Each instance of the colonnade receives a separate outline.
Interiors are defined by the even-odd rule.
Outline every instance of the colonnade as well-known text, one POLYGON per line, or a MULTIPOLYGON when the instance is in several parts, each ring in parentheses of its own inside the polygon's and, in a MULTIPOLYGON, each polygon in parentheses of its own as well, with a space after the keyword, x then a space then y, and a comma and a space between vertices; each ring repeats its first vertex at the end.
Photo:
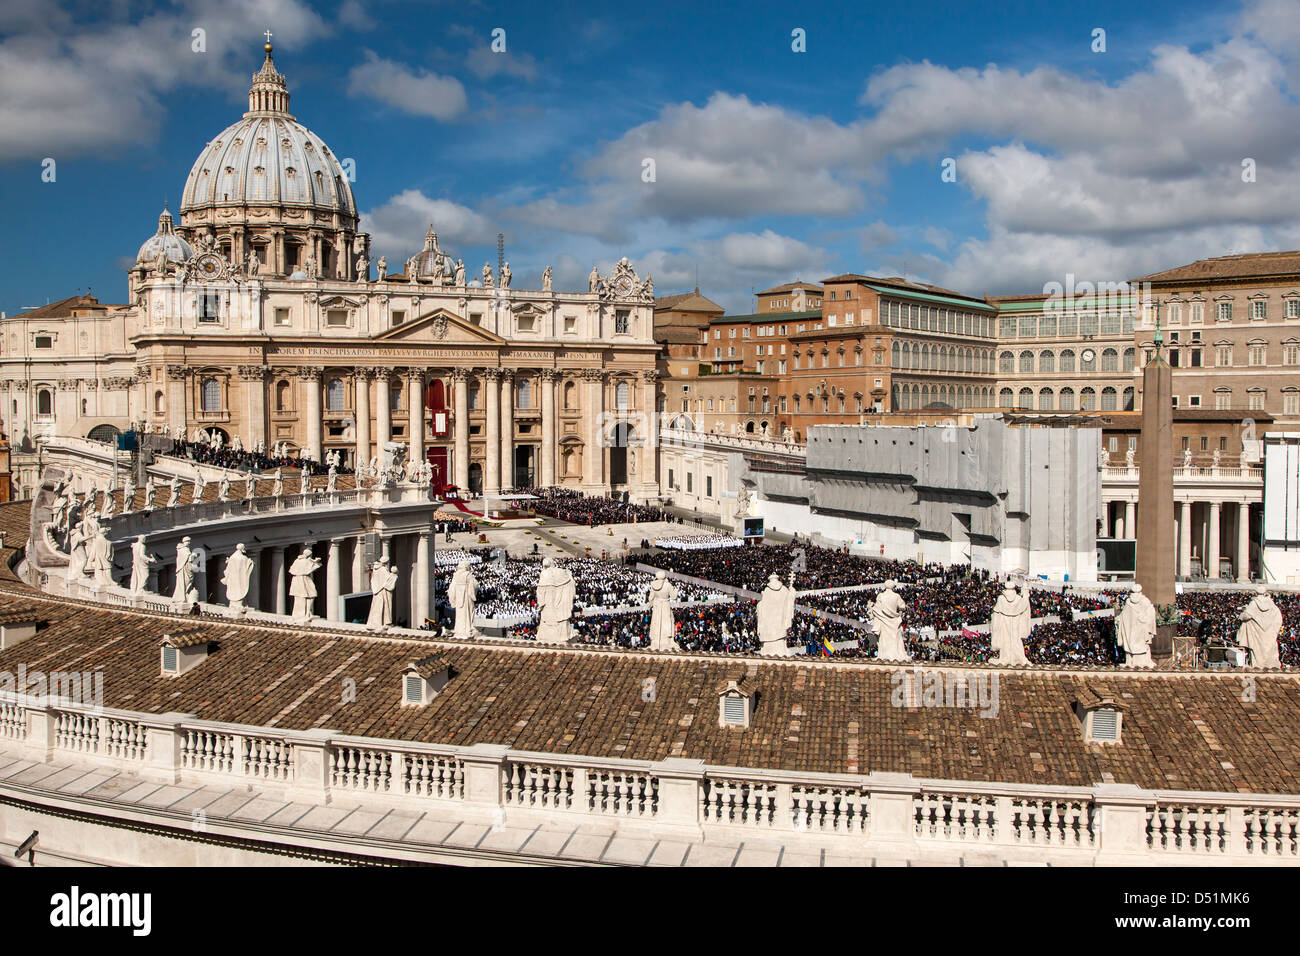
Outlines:
MULTIPOLYGON (((1250 502, 1184 499, 1174 502, 1175 527, 1174 540, 1168 543, 1176 555, 1176 575, 1185 578, 1201 575, 1212 580, 1230 576, 1241 582, 1250 581, 1250 502), (1226 575, 1224 557, 1227 561, 1226 575)), ((1130 500, 1109 502, 1106 533, 1115 538, 1136 538, 1138 502, 1130 500)))
MULTIPOLYGON (((399 583, 394 595, 394 621, 416 628, 428 618, 433 608, 434 529, 426 527, 413 532, 377 531, 370 554, 367 550, 367 534, 337 535, 303 543, 276 545, 245 542, 245 552, 254 563, 249 591, 244 603, 248 608, 283 615, 292 613, 289 570, 296 559, 308 549, 323 562, 313 577, 317 587, 314 614, 329 621, 345 620, 340 599, 350 593, 370 591, 370 569, 374 561, 397 566, 399 583)), ((226 558, 236 550, 234 545, 201 546, 204 558, 194 584, 202 602, 223 605, 228 603, 222 581, 226 558)), ((151 566, 148 589, 164 600, 170 600, 175 574, 175 562, 151 566)))

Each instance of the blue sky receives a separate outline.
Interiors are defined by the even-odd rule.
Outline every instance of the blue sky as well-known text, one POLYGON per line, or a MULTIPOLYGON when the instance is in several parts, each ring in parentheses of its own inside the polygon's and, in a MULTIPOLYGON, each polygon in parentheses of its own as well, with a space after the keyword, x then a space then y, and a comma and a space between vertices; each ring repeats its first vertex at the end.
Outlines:
POLYGON ((398 265, 416 249, 432 217, 442 241, 475 270, 495 255, 495 234, 503 231, 517 286, 537 287, 548 263, 561 287, 583 287, 588 270, 627 254, 663 295, 695 285, 736 313, 750 309, 753 288, 847 271, 900 274, 976 294, 1035 291, 1067 274, 1112 282, 1210 255, 1300 246, 1300 107, 1300 0, 1219 3, 677 4, 306 3, 301 0, 103 4, 7 0, 0 12, 0 249, 0 308, 10 313, 91 288, 102 301, 122 301, 127 266, 167 198, 175 210, 187 172, 203 145, 241 115, 267 27, 274 32, 277 65, 289 80, 294 115, 357 167, 355 194, 377 254, 398 265), (944 158, 956 160, 957 182, 940 181, 944 158), (42 159, 56 160, 56 182, 41 182, 42 159), (496 28, 505 30, 506 53, 488 49, 496 28), (205 29, 206 51, 191 50, 193 29, 205 29), (791 50, 794 29, 806 32, 806 53, 791 50), (1091 50, 1095 28, 1105 29, 1105 53, 1091 50), (655 160, 655 182, 641 181, 645 159, 655 160), (1254 161, 1255 181, 1242 182, 1242 160, 1254 161))

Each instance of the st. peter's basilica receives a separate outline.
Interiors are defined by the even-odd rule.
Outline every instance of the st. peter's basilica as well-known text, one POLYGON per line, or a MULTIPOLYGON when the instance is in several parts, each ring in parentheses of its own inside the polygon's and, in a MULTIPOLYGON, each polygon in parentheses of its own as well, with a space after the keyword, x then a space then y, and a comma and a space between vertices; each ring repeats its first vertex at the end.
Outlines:
POLYGON ((345 168, 333 151, 289 112, 289 92, 266 44, 265 62, 252 79, 248 111, 204 146, 185 181, 177 223, 165 208, 128 273, 128 305, 109 307, 79 296, 8 319, 0 362, 5 429, 14 445, 14 477, 31 488, 37 466, 34 441, 43 433, 107 438, 134 426, 177 437, 215 431, 247 448, 280 446, 319 462, 335 451, 344 464, 372 461, 396 442, 433 465, 434 482, 490 494, 512 487, 564 485, 591 492, 626 491, 636 501, 659 494, 653 450, 646 446, 657 401, 652 286, 623 259, 605 276, 594 267, 583 292, 554 291, 548 266, 539 291, 514 288, 509 266, 475 268, 442 247, 431 224, 422 248, 397 269, 381 257, 373 265, 345 168))

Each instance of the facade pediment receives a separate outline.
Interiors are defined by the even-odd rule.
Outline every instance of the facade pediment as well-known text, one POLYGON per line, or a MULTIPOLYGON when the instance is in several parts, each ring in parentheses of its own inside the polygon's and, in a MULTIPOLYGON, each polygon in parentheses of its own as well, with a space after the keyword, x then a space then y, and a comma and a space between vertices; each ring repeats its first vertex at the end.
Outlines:
POLYGON ((412 344, 426 342, 443 344, 506 345, 506 340, 480 327, 467 322, 448 310, 438 309, 428 314, 385 331, 374 337, 375 341, 412 344))

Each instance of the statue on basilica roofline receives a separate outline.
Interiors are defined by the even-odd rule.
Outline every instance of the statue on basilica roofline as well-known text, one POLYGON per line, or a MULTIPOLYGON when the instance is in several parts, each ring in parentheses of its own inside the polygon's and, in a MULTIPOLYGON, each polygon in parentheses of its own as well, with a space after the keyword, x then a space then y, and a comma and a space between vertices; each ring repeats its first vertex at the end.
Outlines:
POLYGON ((379 281, 384 281, 387 277, 387 261, 386 256, 380 256, 377 262, 377 277, 379 281))
POLYGON ((502 264, 500 279, 500 284, 502 289, 509 289, 512 278, 512 272, 510 269, 508 260, 502 264))
POLYGON ((484 288, 491 288, 494 286, 493 273, 490 264, 485 262, 485 264, 482 270, 482 280, 484 288))
POLYGON ((457 259, 455 270, 454 282, 457 287, 464 287, 466 283, 466 270, 462 259, 457 259))
POLYGON ((551 266, 547 266, 544 270, 542 276, 542 290, 546 292, 552 291, 552 285, 553 275, 551 266))
POLYGON ((361 255, 356 261, 356 271, 357 281, 361 282, 365 282, 369 280, 369 261, 365 255, 361 255))

